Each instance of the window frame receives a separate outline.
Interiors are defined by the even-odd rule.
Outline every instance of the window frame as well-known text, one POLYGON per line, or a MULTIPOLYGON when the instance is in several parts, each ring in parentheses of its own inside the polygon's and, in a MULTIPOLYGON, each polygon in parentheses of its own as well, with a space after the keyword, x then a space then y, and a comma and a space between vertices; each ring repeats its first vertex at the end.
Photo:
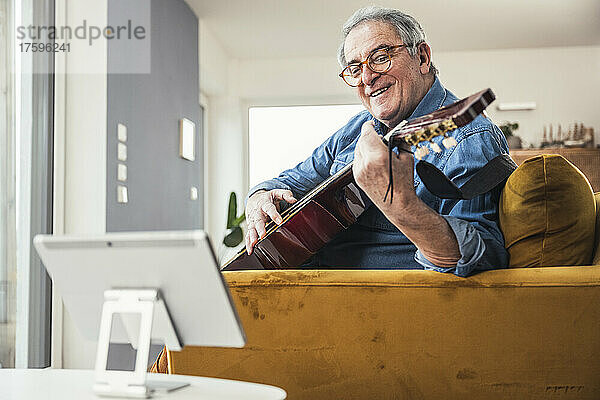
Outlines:
MULTIPOLYGON (((20 142, 19 149, 19 177, 17 178, 19 195, 17 205, 21 209, 17 213, 17 318, 15 348, 15 367, 20 368, 44 368, 50 366, 51 358, 52 322, 52 284, 48 275, 32 245, 33 237, 38 234, 49 234, 53 232, 54 102, 54 52, 21 53, 15 48, 16 70, 16 131, 20 142), (46 73, 31 73, 43 71, 46 73)), ((18 25, 54 26, 55 4, 53 0, 13 0, 15 5, 15 20, 18 25)))

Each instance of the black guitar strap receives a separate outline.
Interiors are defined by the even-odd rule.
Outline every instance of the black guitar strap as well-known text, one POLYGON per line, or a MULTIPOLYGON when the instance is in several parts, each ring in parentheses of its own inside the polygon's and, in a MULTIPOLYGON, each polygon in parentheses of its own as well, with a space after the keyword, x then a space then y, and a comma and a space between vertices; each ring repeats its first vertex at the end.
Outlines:
POLYGON ((517 167, 515 163, 508 154, 502 154, 489 161, 485 166, 478 171, 464 184, 459 189, 445 174, 432 164, 425 161, 419 161, 416 167, 417 172, 423 183, 430 192, 436 196, 444 199, 469 200, 477 196, 488 192, 496 188, 501 184, 500 190, 510 175, 517 167))

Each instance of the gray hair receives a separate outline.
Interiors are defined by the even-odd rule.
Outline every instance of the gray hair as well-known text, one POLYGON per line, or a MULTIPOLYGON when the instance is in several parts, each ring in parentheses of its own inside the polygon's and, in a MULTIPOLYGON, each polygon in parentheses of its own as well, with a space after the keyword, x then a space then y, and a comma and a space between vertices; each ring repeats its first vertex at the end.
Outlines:
MULTIPOLYGON (((407 46, 407 50, 410 55, 414 57, 417 52, 416 46, 421 43, 426 41, 426 35, 418 21, 411 16, 395 9, 372 6, 359 9, 346 21, 342 28, 342 41, 338 51, 338 62, 344 68, 347 64, 344 52, 345 41, 350 31, 360 24, 367 21, 377 21, 387 23, 394 27, 402 40, 407 46)), ((430 72, 435 75, 439 74, 437 69, 431 62, 430 67, 430 72)))

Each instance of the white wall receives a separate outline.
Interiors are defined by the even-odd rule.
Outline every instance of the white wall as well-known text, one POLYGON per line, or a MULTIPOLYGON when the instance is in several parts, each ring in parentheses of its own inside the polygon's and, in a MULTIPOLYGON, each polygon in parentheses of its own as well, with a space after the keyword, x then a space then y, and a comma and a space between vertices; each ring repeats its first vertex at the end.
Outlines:
MULTIPOLYGON (((497 112, 494 104, 489 110, 491 116, 496 122, 509 121, 519 121, 520 127, 517 134, 536 145, 540 141, 544 123, 561 123, 564 128, 575 121, 582 122, 587 126, 593 126, 596 133, 596 142, 600 141, 600 118, 594 97, 600 86, 600 46, 590 47, 577 47, 499 50, 440 53, 433 53, 433 60, 440 70, 440 77, 444 85, 458 96, 463 97, 490 86, 497 95, 496 104, 500 102, 534 101, 538 104, 535 111, 497 112)), ((333 54, 331 58, 316 58, 246 61, 239 63, 240 88, 239 93, 248 105, 273 104, 314 104, 317 100, 324 104, 357 102, 353 90, 345 86, 337 76, 339 69, 333 54)))
POLYGON ((218 249, 225 230, 229 193, 234 190, 237 194, 239 210, 243 209, 243 200, 247 184, 247 174, 241 172, 247 170, 247 136, 243 127, 243 119, 244 113, 238 92, 236 73, 231 71, 236 69, 236 61, 227 56, 221 45, 204 23, 200 20, 199 34, 200 58, 200 89, 208 104, 206 115, 208 122, 208 129, 205 133, 206 154, 205 227, 212 239, 213 245, 218 249))
POLYGON ((271 102, 288 100, 297 102, 306 99, 322 99, 322 101, 346 101, 357 102, 353 90, 345 84, 338 76, 340 68, 333 54, 332 57, 322 57, 264 60, 245 60, 239 63, 238 68, 235 72, 239 79, 239 93, 240 97, 260 103, 268 98, 271 102))
POLYGON ((600 143, 600 115, 596 98, 600 85, 600 46, 592 47, 565 47, 441 53, 434 54, 434 60, 440 70, 440 77, 446 86, 461 98, 486 87, 492 87, 497 97, 496 103, 490 107, 490 116, 497 123, 505 121, 518 121, 520 125, 517 135, 536 145, 542 140, 543 124, 554 124, 554 134, 559 122, 564 130, 575 121, 594 127, 596 143, 600 143), (502 102, 522 102, 531 100, 537 104, 537 109, 530 111, 497 111, 495 104, 502 102))

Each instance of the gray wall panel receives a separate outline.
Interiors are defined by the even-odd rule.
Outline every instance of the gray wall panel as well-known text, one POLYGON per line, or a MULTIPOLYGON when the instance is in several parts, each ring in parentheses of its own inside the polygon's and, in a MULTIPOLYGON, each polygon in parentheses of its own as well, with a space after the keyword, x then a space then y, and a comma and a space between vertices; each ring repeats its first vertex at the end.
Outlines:
MULTIPOLYGON (((201 112, 198 100, 199 87, 198 64, 198 19, 183 0, 151 0, 151 74, 134 74, 108 73, 107 200, 106 228, 107 232, 122 231, 195 229, 203 228, 203 148, 201 112), (117 125, 120 121, 128 127, 127 183, 129 202, 125 204, 117 203, 117 125), (196 159, 192 162, 179 157, 179 120, 184 117, 196 123, 195 148, 196 159), (196 201, 190 199, 190 186, 198 187, 199 197, 196 201)), ((138 11, 140 0, 108 0, 108 21, 111 26, 126 24, 128 19, 133 19, 138 11)), ((108 72, 122 71, 123 64, 145 55, 135 51, 135 46, 117 44, 108 40, 108 72)))

